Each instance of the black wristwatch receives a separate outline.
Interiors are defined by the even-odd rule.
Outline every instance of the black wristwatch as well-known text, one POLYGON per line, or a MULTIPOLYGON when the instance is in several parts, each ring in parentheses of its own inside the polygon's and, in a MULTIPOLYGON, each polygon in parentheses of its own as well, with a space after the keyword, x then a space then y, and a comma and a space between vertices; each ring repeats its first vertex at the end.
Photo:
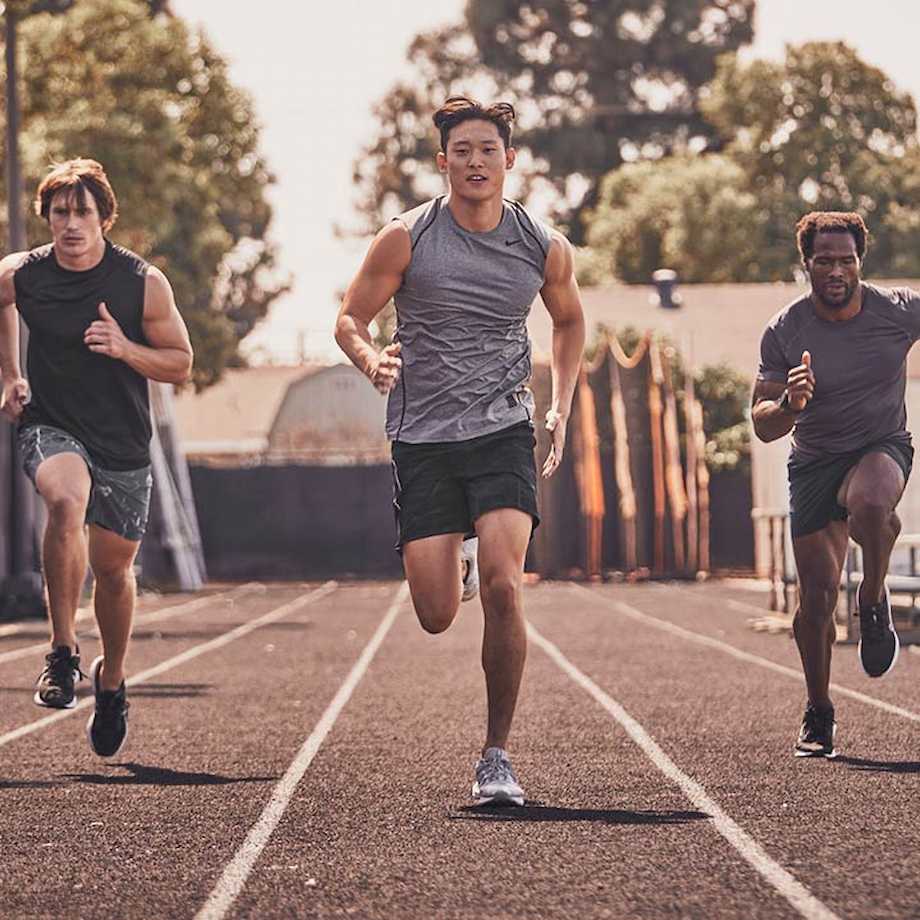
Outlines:
POLYGON ((778 403, 779 407, 790 414, 797 415, 804 411, 805 406, 800 409, 796 409, 791 406, 789 396, 788 389, 783 391, 783 393, 778 403))

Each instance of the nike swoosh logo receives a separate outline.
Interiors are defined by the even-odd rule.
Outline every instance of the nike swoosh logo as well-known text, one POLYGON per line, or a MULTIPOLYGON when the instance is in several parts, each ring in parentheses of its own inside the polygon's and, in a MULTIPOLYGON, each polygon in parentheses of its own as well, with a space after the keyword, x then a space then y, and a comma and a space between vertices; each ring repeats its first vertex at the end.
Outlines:
POLYGON ((511 246, 521 242, 520 238, 513 240, 506 240, 505 243, 506 246, 511 246))

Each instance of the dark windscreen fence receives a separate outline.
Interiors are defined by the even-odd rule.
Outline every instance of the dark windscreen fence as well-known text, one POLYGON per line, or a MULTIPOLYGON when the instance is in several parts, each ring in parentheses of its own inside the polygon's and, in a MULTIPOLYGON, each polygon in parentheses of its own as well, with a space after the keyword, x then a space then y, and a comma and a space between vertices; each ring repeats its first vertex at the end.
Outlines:
MULTIPOLYGON (((753 561, 753 535, 750 523, 750 484, 746 473, 710 475, 706 466, 702 406, 677 374, 674 354, 646 336, 628 356, 611 336, 581 370, 570 417, 564 462, 551 479, 537 478, 541 521, 527 554, 526 570, 548 578, 692 578, 715 569, 751 570, 753 561)), ((391 470, 388 464, 294 462, 285 458, 247 466, 191 465, 191 481, 208 576, 217 580, 349 577, 377 578, 401 576, 401 560, 396 552, 391 470)), ((551 400, 550 368, 537 362, 531 382, 538 411, 535 421, 537 469, 541 468, 552 443, 543 421, 551 400)))
POLYGON ((221 580, 260 579, 306 579, 336 577, 396 577, 402 573, 400 558, 394 549, 396 536, 392 503, 392 474, 389 466, 340 466, 266 465, 247 468, 190 467, 191 478, 209 578, 221 580))

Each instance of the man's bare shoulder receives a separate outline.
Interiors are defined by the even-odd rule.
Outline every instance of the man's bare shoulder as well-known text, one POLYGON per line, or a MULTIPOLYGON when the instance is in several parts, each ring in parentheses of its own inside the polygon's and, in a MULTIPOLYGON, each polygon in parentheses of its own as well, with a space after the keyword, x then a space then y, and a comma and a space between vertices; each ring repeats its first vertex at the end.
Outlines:
POLYGON ((408 264, 411 258, 411 236, 407 227, 400 220, 393 220, 380 229, 372 241, 368 254, 368 261, 375 266, 403 270, 408 264))
POLYGON ((30 255, 29 251, 18 252, 12 253, 0 259, 0 273, 4 278, 10 277, 17 271, 30 255))
POLYGON ((545 280, 550 283, 561 280, 566 280, 574 273, 574 251, 572 245, 566 236, 560 231, 554 228, 549 228, 549 246, 546 258, 545 280))

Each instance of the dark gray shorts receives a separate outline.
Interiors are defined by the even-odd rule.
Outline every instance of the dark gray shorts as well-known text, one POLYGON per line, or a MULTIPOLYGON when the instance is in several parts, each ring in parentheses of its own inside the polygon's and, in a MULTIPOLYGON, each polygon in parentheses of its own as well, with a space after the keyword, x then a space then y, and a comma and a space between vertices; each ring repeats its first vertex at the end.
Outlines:
POLYGON ((913 456, 912 446, 903 436, 897 435, 848 453, 827 455, 810 458, 792 456, 787 465, 790 493, 790 520, 792 536, 799 537, 821 530, 834 520, 845 521, 848 516, 848 510, 837 502, 837 494, 848 472, 867 453, 882 452, 893 458, 901 469, 906 483, 911 473, 913 456))
POLYGON ((24 471, 35 485, 38 467, 45 460, 60 453, 76 453, 85 461, 91 475, 92 485, 85 521, 111 531, 129 540, 140 541, 146 530, 152 486, 151 466, 146 466, 138 469, 121 471, 106 470, 95 464, 83 444, 63 430, 51 426, 33 425, 19 431, 18 443, 23 462, 24 471))

